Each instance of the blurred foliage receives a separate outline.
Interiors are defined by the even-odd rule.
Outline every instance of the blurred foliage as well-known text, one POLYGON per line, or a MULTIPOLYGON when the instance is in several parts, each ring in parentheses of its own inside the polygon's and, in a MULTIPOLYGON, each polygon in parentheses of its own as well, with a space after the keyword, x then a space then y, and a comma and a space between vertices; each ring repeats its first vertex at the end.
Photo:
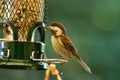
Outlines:
MULTIPOLYGON (((63 80, 120 80, 119 73, 120 75, 120 69, 119 71, 120 64, 119 60, 120 52, 120 8, 120 0, 49 0, 48 5, 48 15, 47 26, 50 22, 57 21, 62 23, 65 25, 68 35, 76 46, 78 50, 79 54, 83 59, 90 67, 93 73, 92 75, 91 75, 84 71, 76 60, 72 59, 70 59, 68 63, 64 65, 57 65, 57 66, 61 73, 64 73, 60 76, 62 76, 63 80)), ((33 80, 44 80, 40 78, 43 78, 44 72, 39 71, 35 71, 7 70, 2 70, 1 68, 0 72, 1 80, 9 80, 7 79, 16 80, 28 80, 26 79, 33 80)), ((56 58, 58 57, 56 53, 54 51, 51 46, 50 36, 50 32, 46 30, 46 53, 49 58, 56 58)), ((50 80, 56 80, 52 76, 50 80)))

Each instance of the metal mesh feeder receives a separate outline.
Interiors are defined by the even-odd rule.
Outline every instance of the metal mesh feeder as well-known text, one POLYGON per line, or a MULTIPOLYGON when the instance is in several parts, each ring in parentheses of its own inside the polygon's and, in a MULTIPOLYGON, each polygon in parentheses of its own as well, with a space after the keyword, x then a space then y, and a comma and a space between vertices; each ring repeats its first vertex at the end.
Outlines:
POLYGON ((2 29, 4 36, 3 34, 3 38, 0 38, 0 67, 13 68, 30 68, 45 69, 46 64, 44 63, 46 62, 38 61, 34 61, 29 57, 31 57, 33 52, 35 53, 34 55, 37 59, 41 58, 41 54, 45 54, 44 52, 45 42, 44 44, 45 37, 45 33, 44 24, 46 20, 46 13, 45 15, 46 9, 46 0, 0 0, 0 28, 2 29), (40 39, 39 41, 35 41, 34 38, 34 34, 37 29, 39 31, 40 39))
POLYGON ((47 4, 47 0, 0 0, 0 28, 1 28, 3 32, 3 36, 4 37, 0 38, 0 68, 13 68, 24 69, 28 68, 41 69, 46 69, 47 64, 56 63, 62 64, 67 62, 66 60, 60 59, 49 59, 46 57, 45 50, 45 28, 46 18, 47 4), (39 41, 35 41, 35 32, 38 31, 39 33, 39 37, 40 37, 39 41))

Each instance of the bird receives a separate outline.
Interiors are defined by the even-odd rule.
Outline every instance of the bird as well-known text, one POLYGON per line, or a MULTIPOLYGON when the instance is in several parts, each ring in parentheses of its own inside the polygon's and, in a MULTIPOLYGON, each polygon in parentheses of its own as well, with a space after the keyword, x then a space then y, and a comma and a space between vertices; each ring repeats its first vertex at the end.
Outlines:
POLYGON ((60 56, 66 59, 70 58, 74 58, 77 59, 77 60, 80 64, 85 70, 86 71, 91 74, 92 72, 88 65, 84 62, 80 56, 79 56, 76 48, 68 36, 66 32, 66 30, 63 24, 59 22, 53 22, 49 24, 47 28, 50 30, 51 34, 51 40, 52 46, 55 52, 60 56))
POLYGON ((0 38, 1 40, 12 41, 13 41, 13 33, 12 29, 9 25, 5 24, 4 24, 0 27, 3 31, 3 38, 0 38))
POLYGON ((4 39, 10 41, 14 40, 13 39, 13 32, 10 26, 6 25, 7 26, 3 28, 5 29, 4 32, 5 32, 4 35, 4 39))

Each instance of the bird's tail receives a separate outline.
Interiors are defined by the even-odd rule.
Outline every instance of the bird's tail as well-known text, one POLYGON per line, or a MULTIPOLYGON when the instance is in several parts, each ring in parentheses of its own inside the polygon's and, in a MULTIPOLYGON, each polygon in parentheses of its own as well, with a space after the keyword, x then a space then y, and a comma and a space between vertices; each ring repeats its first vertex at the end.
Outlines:
POLYGON ((90 73, 91 75, 92 72, 89 67, 81 58, 77 56, 77 60, 80 64, 85 70, 86 71, 90 73))
POLYGON ((92 72, 86 63, 82 60, 78 60, 78 61, 83 68, 88 72, 91 74, 92 72))

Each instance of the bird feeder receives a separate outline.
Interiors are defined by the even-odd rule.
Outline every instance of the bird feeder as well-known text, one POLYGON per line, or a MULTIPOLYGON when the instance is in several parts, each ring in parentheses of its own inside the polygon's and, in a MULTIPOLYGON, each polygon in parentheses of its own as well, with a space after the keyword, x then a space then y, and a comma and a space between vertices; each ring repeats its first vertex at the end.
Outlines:
POLYGON ((46 69, 46 65, 51 62, 56 63, 62 63, 66 62, 66 61, 59 59, 50 59, 46 58, 45 49, 45 31, 46 15, 47 4, 47 0, 0 0, 0 28, 1 28, 3 32, 3 36, 4 37, 0 38, 0 68, 12 68, 16 69, 17 68, 24 69, 28 68, 41 69, 46 69), (39 38, 40 38, 37 42, 35 39, 35 32, 38 31, 39 33, 39 38))

